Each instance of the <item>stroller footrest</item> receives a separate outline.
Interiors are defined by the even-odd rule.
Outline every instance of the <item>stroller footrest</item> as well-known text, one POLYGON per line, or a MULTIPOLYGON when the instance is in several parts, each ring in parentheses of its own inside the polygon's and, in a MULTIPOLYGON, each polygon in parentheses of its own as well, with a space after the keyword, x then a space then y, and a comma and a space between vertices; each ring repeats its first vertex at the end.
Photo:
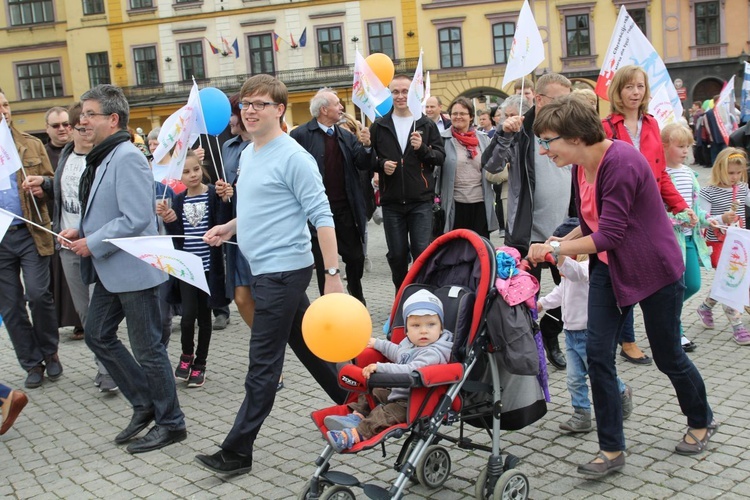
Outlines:
POLYGON ((360 482, 357 478, 350 474, 338 471, 329 471, 324 474, 320 476, 329 481, 333 484, 340 485, 348 487, 353 487, 360 486, 360 482))

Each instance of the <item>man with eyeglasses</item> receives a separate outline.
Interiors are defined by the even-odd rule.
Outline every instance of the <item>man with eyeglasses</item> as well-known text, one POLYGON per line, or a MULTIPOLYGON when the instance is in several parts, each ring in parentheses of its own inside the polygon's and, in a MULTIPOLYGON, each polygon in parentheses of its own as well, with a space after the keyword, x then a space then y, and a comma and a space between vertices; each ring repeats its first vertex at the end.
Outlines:
POLYGON ((45 115, 46 130, 49 140, 45 146, 49 158, 53 169, 56 170, 60 154, 63 148, 71 139, 71 129, 68 112, 64 107, 56 106, 49 109, 45 115))
POLYGON ((409 109, 407 99, 411 78, 405 75, 396 75, 389 86, 393 99, 393 109, 383 117, 375 121, 371 128, 371 139, 377 158, 375 170, 379 175, 380 200, 383 212, 383 224, 388 249, 387 258, 391 271, 393 284, 398 291, 407 273, 409 261, 409 251, 414 261, 429 245, 432 232, 432 210, 435 194, 435 169, 444 164, 445 150, 436 124, 426 116, 413 117, 409 109))
POLYGON ((72 240, 71 250, 81 257, 80 267, 83 283, 94 286, 85 323, 85 342, 107 370, 133 409, 132 421, 114 438, 115 444, 124 444, 133 439, 154 420, 154 425, 144 437, 129 444, 126 451, 134 454, 155 450, 186 439, 185 420, 177 398, 175 381, 166 349, 162 342, 161 320, 158 288, 167 278, 166 274, 144 263, 107 240, 115 238, 157 235, 153 176, 145 157, 131 141, 128 131, 129 106, 121 89, 111 85, 99 85, 81 95, 82 108, 77 129, 94 145, 86 157, 86 166, 79 181, 80 227, 61 230, 60 236, 72 240), (131 353, 116 335, 123 317, 126 321, 131 353))
MULTIPOLYGON (((541 148, 548 150, 549 144, 534 135, 532 129, 536 113, 555 98, 569 94, 571 90, 571 82, 564 76, 548 72, 537 80, 534 95, 534 107, 525 111, 523 115, 507 117, 503 122, 501 131, 496 132, 490 145, 483 154, 482 161, 485 169, 493 174, 509 168, 508 180, 507 219, 504 244, 515 248, 523 255, 527 254, 531 243, 544 243, 570 213, 572 188, 571 167, 557 168, 549 156, 540 154, 541 148)), ((561 318, 559 310, 554 310, 547 313, 540 323, 548 359, 552 365, 559 369, 566 368, 565 358, 559 347, 558 335, 562 330, 561 321, 552 318, 561 318)), ((538 265, 530 271, 540 280, 542 267, 549 268, 555 283, 561 282, 556 266, 538 265)))
POLYGON ((217 452, 211 455, 197 454, 196 459, 201 466, 220 474, 232 475, 250 472, 252 468, 254 443, 265 419, 272 410, 284 361, 285 348, 288 344, 317 382, 338 405, 343 403, 348 393, 339 387, 336 366, 315 356, 304 342, 301 330, 302 319, 310 303, 306 291, 312 276, 313 259, 308 221, 316 228, 325 270, 325 293, 343 293, 343 288, 338 267, 337 243, 333 217, 318 167, 312 156, 282 130, 281 121, 287 108, 288 91, 283 82, 269 75, 261 74, 249 78, 240 89, 242 117, 253 142, 242 152, 237 188, 237 217, 227 224, 214 226, 203 237, 210 245, 220 245, 236 234, 240 250, 247 259, 252 274, 250 284, 255 307, 249 350, 249 364, 245 384, 245 396, 232 428, 217 452))
MULTIPOLYGON (((323 88, 310 101, 310 109, 313 119, 307 123, 296 128, 289 134, 317 161, 333 216, 338 250, 346 267, 347 291, 366 305, 361 282, 364 271, 364 245, 367 220, 364 197, 359 180, 359 170, 367 171, 371 169, 372 159, 369 129, 363 128, 361 141, 350 132, 338 126, 343 112, 343 106, 335 92, 329 88, 323 88)), ((323 294, 325 281, 325 270, 317 234, 312 228, 312 246, 319 291, 323 294)))
MULTIPOLYGON (((50 290, 50 257, 54 251, 54 243, 51 235, 15 217, 0 243, 0 314, 4 321, 21 367, 27 372, 25 388, 39 388, 43 382, 45 370, 50 381, 55 381, 61 377, 63 369, 58 356, 59 335, 52 294, 50 290), (28 315, 26 298, 31 312, 31 320, 28 315)), ((52 225, 45 200, 52 195, 52 182, 53 172, 42 142, 29 134, 20 132, 13 126, 10 104, 4 92, 0 88, 0 111, 9 127, 23 167, 10 176, 0 180, 0 207, 9 212, 48 228, 52 225), (38 180, 32 183, 26 181, 26 176, 38 180)))

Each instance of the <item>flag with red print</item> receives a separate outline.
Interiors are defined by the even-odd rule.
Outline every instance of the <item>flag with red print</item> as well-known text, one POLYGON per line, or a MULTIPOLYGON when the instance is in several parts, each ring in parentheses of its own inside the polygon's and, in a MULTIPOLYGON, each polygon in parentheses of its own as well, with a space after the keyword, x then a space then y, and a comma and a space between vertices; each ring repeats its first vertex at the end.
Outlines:
POLYGON ((18 171, 22 164, 15 145, 10 128, 5 119, 5 115, 0 115, 0 190, 6 190, 11 188, 10 177, 18 171))
POLYGON ((727 230, 710 293, 710 297, 740 311, 745 306, 750 305, 748 291, 750 284, 750 230, 730 226, 727 230))
POLYGON ((683 108, 675 87, 663 61, 652 45, 627 12, 624 6, 621 6, 614 31, 611 38, 597 82, 595 91, 603 99, 608 100, 608 90, 615 73, 621 66, 634 65, 641 67, 648 76, 651 95, 656 95, 664 86, 674 109, 675 116, 682 116, 683 108))

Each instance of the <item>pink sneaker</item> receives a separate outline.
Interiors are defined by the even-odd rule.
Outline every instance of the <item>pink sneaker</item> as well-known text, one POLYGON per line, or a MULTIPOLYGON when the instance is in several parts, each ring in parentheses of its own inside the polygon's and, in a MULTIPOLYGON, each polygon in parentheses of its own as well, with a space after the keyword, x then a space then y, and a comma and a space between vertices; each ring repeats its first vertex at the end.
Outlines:
POLYGON ((707 308, 702 304, 697 310, 699 316, 706 328, 714 328, 714 323, 713 314, 711 309, 707 308))
POLYGON ((739 345, 743 346, 750 345, 750 334, 744 325, 740 324, 733 327, 733 337, 735 342, 739 345))

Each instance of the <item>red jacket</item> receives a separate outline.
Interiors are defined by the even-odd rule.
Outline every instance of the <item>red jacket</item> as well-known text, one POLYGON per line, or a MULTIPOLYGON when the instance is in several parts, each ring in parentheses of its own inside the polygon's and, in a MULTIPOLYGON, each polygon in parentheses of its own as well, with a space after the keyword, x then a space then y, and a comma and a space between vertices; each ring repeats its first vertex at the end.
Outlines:
MULTIPOLYGON (((676 214, 688 209, 688 205, 676 189, 666 169, 666 162, 659 127, 655 118, 649 114, 643 114, 642 119, 642 124, 640 140, 640 152, 647 160, 655 177, 662 198, 669 211, 676 214)), ((624 116, 620 114, 613 114, 602 120, 606 136, 611 139, 618 139, 633 144, 624 123, 624 116)))

